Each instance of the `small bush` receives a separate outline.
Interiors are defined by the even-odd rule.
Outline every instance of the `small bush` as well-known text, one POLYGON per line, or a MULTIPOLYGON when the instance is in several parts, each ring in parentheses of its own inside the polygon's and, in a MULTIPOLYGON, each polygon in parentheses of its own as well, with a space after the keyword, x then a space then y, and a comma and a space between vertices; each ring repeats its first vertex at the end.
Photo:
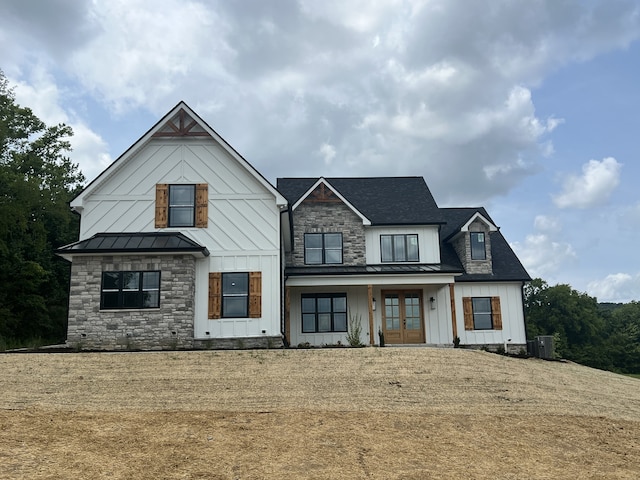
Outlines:
POLYGON ((359 347, 364 346, 360 338, 361 333, 362 329, 361 322, 361 314, 353 315, 352 316, 351 311, 349 311, 349 330, 347 334, 347 340, 350 346, 355 347, 359 347))

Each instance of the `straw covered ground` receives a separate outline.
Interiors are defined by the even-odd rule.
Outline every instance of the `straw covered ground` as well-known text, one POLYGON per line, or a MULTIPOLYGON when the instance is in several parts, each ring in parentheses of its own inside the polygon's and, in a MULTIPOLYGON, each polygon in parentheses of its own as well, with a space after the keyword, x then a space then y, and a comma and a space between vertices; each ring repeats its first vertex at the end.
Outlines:
POLYGON ((98 479, 271 479, 586 478, 638 478, 640 470, 640 380, 567 363, 508 358, 484 352, 453 349, 405 348, 125 353, 3 354, 0 358, 0 478, 23 479, 85 478, 98 479))

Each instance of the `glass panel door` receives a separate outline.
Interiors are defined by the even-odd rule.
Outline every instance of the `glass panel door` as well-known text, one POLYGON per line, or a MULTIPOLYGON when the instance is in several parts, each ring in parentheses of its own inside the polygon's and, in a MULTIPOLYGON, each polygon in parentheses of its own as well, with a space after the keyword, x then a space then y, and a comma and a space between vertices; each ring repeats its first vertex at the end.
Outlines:
POLYGON ((391 344, 414 343, 424 343, 425 341, 421 291, 399 291, 395 292, 381 292, 384 300, 383 323, 383 329, 385 336, 385 342, 391 344))

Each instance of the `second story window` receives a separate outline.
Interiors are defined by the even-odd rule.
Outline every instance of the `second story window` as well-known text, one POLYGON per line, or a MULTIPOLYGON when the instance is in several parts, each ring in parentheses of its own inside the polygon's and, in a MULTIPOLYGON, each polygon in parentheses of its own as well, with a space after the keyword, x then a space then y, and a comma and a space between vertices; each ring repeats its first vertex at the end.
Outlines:
POLYGON ((419 261, 418 238, 418 234, 398 234, 394 235, 381 235, 381 262, 415 262, 419 261))
POLYGON ((155 228, 180 227, 187 227, 206 228, 208 224, 208 184, 156 184, 155 213, 155 228))
POLYGON ((342 257, 343 248, 342 241, 342 233, 309 233, 304 235, 305 264, 313 265, 330 264, 341 264, 343 260, 342 257))
POLYGON ((485 234, 482 232, 470 232, 471 254, 471 260, 486 260, 485 238, 485 234))
POLYGON ((195 185, 169 185, 169 227, 192 227, 195 223, 195 185))

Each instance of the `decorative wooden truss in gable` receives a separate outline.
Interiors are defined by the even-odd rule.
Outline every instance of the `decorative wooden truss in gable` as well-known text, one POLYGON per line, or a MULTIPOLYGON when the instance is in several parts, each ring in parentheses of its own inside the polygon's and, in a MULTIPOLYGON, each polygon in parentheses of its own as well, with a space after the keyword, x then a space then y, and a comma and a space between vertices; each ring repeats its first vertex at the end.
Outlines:
POLYGON ((176 137, 193 136, 200 137, 209 135, 200 125, 200 124, 185 112, 184 109, 180 109, 176 116, 166 122, 162 128, 152 135, 155 137, 176 137))
POLYGON ((325 183, 320 183, 316 189, 304 200, 304 202, 315 203, 340 203, 341 201, 330 188, 326 187, 325 183))

